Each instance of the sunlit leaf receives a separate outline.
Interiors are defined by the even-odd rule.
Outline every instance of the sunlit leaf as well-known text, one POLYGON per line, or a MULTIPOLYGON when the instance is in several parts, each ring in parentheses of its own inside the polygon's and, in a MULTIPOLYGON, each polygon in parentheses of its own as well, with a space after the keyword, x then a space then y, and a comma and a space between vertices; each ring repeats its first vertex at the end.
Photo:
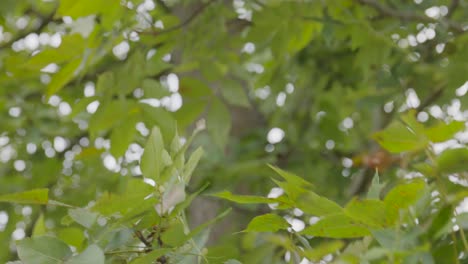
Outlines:
POLYGON ((326 216, 321 218, 318 222, 312 225, 307 227, 299 233, 306 235, 321 237, 338 238, 352 238, 363 237, 371 234, 370 233, 369 230, 360 223, 352 218, 342 213, 341 214, 331 215, 326 216))
POLYGON ((361 200, 354 198, 346 205, 345 209, 345 213, 349 216, 358 221, 370 227, 377 228, 390 224, 390 220, 387 219, 384 202, 379 200, 361 200))
POLYGON ((401 122, 396 121, 391 123, 388 127, 381 131, 374 133, 372 137, 383 147, 387 150, 391 152, 396 153, 408 151, 414 151, 422 149, 429 144, 429 140, 425 136, 418 134, 406 125, 401 122))
POLYGON ((224 191, 211 195, 213 196, 221 198, 238 203, 243 204, 250 204, 269 203, 274 203, 275 201, 276 200, 260 196, 240 195, 235 195, 228 191, 224 191))
POLYGON ((436 162, 438 167, 441 172, 446 173, 454 173, 466 171, 468 170, 468 148, 456 148, 454 149, 448 149, 441 153, 437 158, 436 162))
POLYGON ((426 185, 424 181, 420 179, 417 179, 410 183, 398 185, 389 192, 386 196, 384 200, 387 215, 389 219, 390 223, 396 220, 401 209, 405 209, 414 204, 415 204, 422 195, 426 185))
POLYGON ((312 188, 313 186, 312 184, 300 177, 294 174, 283 170, 279 168, 269 164, 268 166, 281 176, 282 178, 286 180, 286 181, 298 186, 299 187, 304 186, 302 187, 307 187, 312 188))
POLYGON ((248 232, 275 232, 279 230, 286 229, 291 226, 288 223, 285 219, 278 215, 274 214, 266 214, 264 215, 258 216, 252 219, 250 223, 248 225, 245 231, 248 232))
POLYGON ((20 203, 23 204, 47 204, 48 202, 48 194, 49 190, 47 189, 35 189, 33 190, 15 193, 7 194, 0 195, 0 202, 20 203))
POLYGON ((338 214, 342 212, 343 208, 333 201, 317 194, 311 191, 309 191, 300 195, 297 199, 296 204, 298 208, 307 213, 313 215, 318 216, 322 216, 338 214))

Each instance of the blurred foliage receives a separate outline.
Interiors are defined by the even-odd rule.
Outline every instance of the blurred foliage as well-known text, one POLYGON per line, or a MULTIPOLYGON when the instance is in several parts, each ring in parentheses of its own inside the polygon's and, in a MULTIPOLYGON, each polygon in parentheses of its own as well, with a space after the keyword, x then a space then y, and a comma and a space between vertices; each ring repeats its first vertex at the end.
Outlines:
POLYGON ((374 0, 285 1, 277 0, 182 0, 62 1, 4 0, 0 2, 0 240, 0 262, 21 263, 397 263, 468 263, 468 175, 467 120, 468 2, 461 0, 378 1, 374 0))

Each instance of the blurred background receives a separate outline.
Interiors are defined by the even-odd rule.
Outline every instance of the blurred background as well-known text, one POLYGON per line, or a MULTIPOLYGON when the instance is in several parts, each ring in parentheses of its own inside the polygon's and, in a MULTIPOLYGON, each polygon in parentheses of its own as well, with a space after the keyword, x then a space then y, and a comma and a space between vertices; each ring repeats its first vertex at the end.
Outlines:
MULTIPOLYGON (((378 145, 374 133, 401 119, 401 113, 408 113, 425 126, 456 121, 463 124, 467 121, 468 61, 468 2, 443 0, 385 1, 363 0, 298 1, 226 0, 61 0, 1 0, 0 6, 0 194, 44 187, 50 188, 51 199, 83 207, 105 192, 117 192, 126 178, 142 176, 139 163, 147 137, 153 126, 159 126, 167 143, 173 138, 175 127, 185 139, 196 129, 202 130, 193 141, 193 148, 203 146, 205 153, 187 189, 193 193, 206 183, 210 184, 205 194, 227 189, 235 193, 278 197, 282 192, 269 178, 273 173, 265 164, 270 163, 300 175, 317 186, 316 192, 342 204, 351 198, 365 193, 377 168, 383 181, 392 186, 404 178, 421 177, 423 172, 413 165, 426 159, 425 152, 391 153, 378 145)), ((210 237, 211 252, 236 255, 274 255, 275 247, 266 245, 265 250, 256 252, 247 242, 249 236, 230 236, 234 232, 242 230, 253 216, 270 211, 268 206, 237 205, 202 195, 194 201, 188 212, 189 224, 195 226, 213 217, 225 207, 234 207, 233 214, 215 227, 210 237)), ((60 237, 72 230, 60 222, 65 210, 52 206, 26 206, 1 203, 0 208, 0 262, 15 259, 15 242, 31 235, 36 220, 43 214, 45 229, 60 237)), ((435 156, 447 149, 467 146, 468 134, 463 125, 447 140, 430 144, 435 156)), ((467 171, 464 167, 444 179, 454 193, 468 187, 467 171)), ((300 231, 311 220, 299 211, 286 213, 288 221, 300 231)), ((468 202, 457 204, 459 214, 468 210, 468 202)))

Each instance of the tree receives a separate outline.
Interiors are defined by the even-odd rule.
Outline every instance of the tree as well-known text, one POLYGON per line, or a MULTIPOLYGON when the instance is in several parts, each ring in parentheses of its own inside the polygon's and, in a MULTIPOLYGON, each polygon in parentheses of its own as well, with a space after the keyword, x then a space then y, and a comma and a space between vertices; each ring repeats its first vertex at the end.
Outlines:
POLYGON ((310 1, 217 0, 32 1, 0 1, 0 104, 1 110, 0 153, 0 262, 18 263, 310 263, 468 263, 467 171, 466 104, 468 60, 466 1, 399 1, 351 0, 310 1))

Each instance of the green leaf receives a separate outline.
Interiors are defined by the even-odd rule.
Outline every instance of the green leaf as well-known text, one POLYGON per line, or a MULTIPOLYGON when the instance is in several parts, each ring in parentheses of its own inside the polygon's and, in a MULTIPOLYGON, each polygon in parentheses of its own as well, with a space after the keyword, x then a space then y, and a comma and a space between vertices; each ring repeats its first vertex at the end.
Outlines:
POLYGON ((32 70, 40 70, 52 62, 60 65, 75 58, 84 50, 85 46, 85 39, 79 34, 66 34, 62 36, 61 40, 61 44, 58 48, 48 47, 44 48, 42 51, 36 54, 29 59, 25 65, 21 65, 23 69, 32 70))
POLYGON ((97 81, 96 88, 97 94, 99 94, 110 95, 115 88, 115 79, 114 74, 112 71, 108 71, 99 75, 97 81))
POLYGON ((199 161, 203 154, 203 149, 200 147, 199 147, 192 153, 189 159, 184 167, 183 174, 183 178, 185 183, 188 184, 190 181, 191 176, 197 165, 199 161))
POLYGON ((45 235, 46 233, 46 227, 44 221, 44 215, 42 214, 41 213, 39 217, 34 224, 33 233, 32 232, 32 237, 36 237, 38 236, 45 235))
POLYGON ((300 252, 301 255, 311 261, 319 261, 325 256, 329 254, 333 254, 339 250, 344 246, 344 242, 337 240, 339 241, 334 241, 322 243, 312 249, 307 249, 302 252, 300 252))
POLYGON ((311 191, 307 191, 301 195, 297 198, 296 203, 297 207, 306 213, 317 216, 323 216, 342 213, 343 208, 334 202, 311 191))
POLYGON ((28 191, 21 192, 8 194, 0 195, 0 202, 18 203, 25 204, 47 204, 48 202, 48 194, 49 190, 44 188, 45 189, 36 189, 28 191))
POLYGON ((127 101, 118 100, 114 100, 109 102, 102 102, 95 113, 91 117, 89 123, 89 130, 93 135, 97 135, 97 133, 107 130, 111 128, 121 120, 127 116, 131 112, 136 111, 131 104, 127 101))
POLYGON ((397 186, 390 191, 386 196, 384 200, 385 206, 390 223, 394 222, 397 218, 401 209, 405 209, 414 204, 415 204, 422 195, 426 186, 425 182, 421 179, 417 179, 410 183, 406 184, 402 184, 397 186))
POLYGON ((211 195, 213 196, 221 198, 241 204, 251 204, 276 203, 275 199, 268 198, 259 196, 241 195, 235 195, 228 191, 224 191, 211 195))
POLYGON ((163 167, 163 158, 164 144, 160 129, 158 127, 154 127, 148 140, 145 146, 144 152, 142 156, 140 166, 144 176, 155 180, 156 182, 159 178, 163 167))
POLYGON ((31 238, 26 238, 18 242, 17 247, 19 259, 24 263, 31 264, 51 264, 55 263, 60 264, 62 263, 72 255, 72 252, 68 246, 62 241, 56 238, 48 236, 41 236, 37 237, 31 238))
POLYGON ((447 205, 440 209, 434 217, 429 228, 427 232, 428 236, 434 239, 436 239, 440 238, 440 236, 444 235, 444 232, 449 224, 454 215, 454 209, 452 205, 447 205))
POLYGON ((145 79, 142 84, 142 88, 144 92, 144 98, 155 98, 160 99, 166 96, 170 96, 171 92, 166 88, 158 81, 153 79, 145 79))
POLYGON ((312 188, 313 186, 311 183, 298 176, 294 174, 283 170, 270 164, 268 164, 268 166, 281 176, 284 179, 288 182, 299 187, 303 187, 312 188))
POLYGON ((112 130, 112 133, 110 138, 111 142, 110 152, 113 156, 117 158, 122 156, 128 148, 129 144, 132 143, 135 136, 136 129, 136 125, 138 121, 137 115, 133 115, 125 119, 112 130))
POLYGON ((169 248, 157 248, 159 249, 154 249, 149 253, 142 255, 144 256, 138 257, 130 262, 130 264, 146 264, 154 262, 154 261, 160 257, 169 253, 173 250, 169 248))
POLYGON ((379 182, 379 175, 377 170, 375 173, 369 189, 367 196, 368 199, 380 199, 380 195, 385 185, 379 182))
POLYGON ((425 148, 429 144, 429 140, 423 135, 417 133, 409 127, 403 123, 398 121, 394 121, 396 122, 391 123, 388 127, 381 131, 374 133, 372 137, 384 148, 389 151, 395 153, 403 152, 408 151, 414 151, 419 150, 425 148))
POLYGON ((140 103, 139 106, 142 112, 145 123, 149 128, 156 126, 161 130, 162 137, 169 142, 170 140, 174 138, 175 132, 177 127, 176 122, 172 115, 167 111, 163 109, 150 106, 146 104, 140 103))
POLYGON ((96 245, 90 245, 90 246, 86 248, 83 252, 77 255, 72 257, 72 258, 65 262, 65 264, 87 264, 91 263, 96 264, 104 264, 105 262, 105 257, 103 251, 96 245))
POLYGON ((119 214, 124 216, 124 218, 130 216, 130 212, 136 209, 143 209, 148 206, 147 203, 151 206, 157 203, 157 199, 153 196, 147 197, 154 191, 154 187, 146 183, 140 179, 132 179, 128 181, 128 182, 124 192, 120 194, 112 193, 105 193, 97 200, 95 205, 93 206, 92 210, 98 212, 103 215, 108 216, 115 214, 119 214))
POLYGON ((448 149, 444 151, 437 157, 436 161, 438 168, 441 172, 449 174, 454 173, 468 171, 468 148, 456 148, 454 149, 448 149))
POLYGON ((353 198, 346 206, 345 209, 345 213, 349 216, 358 221, 370 227, 375 228, 380 228, 387 225, 391 224, 386 215, 385 205, 383 201, 377 200, 358 200, 357 198, 353 198))
POLYGON ((321 237, 336 238, 356 238, 365 236, 370 235, 369 230, 361 224, 355 220, 348 216, 343 213, 339 214, 329 215, 322 218, 316 223, 312 225, 307 227, 299 233, 306 235, 321 237))
POLYGON ((460 121, 453 121, 448 124, 442 121, 440 121, 435 125, 425 130, 425 133, 428 138, 433 142, 442 142, 451 139, 458 132, 464 129, 465 127, 465 123, 460 121))
POLYGON ((185 232, 185 227, 183 223, 179 221, 177 221, 168 228, 161 234, 161 239, 164 245, 165 245, 172 247, 177 247, 182 245, 188 240, 188 236, 185 232))
POLYGON ((258 216, 251 220, 251 222, 249 223, 245 232, 277 232, 277 231, 286 229, 290 226, 288 222, 282 217, 278 215, 274 214, 263 214, 265 215, 258 216))
POLYGON ((214 143, 222 150, 227 143, 229 134, 231 127, 231 117, 229 111, 223 103, 219 100, 215 99, 212 103, 209 111, 207 115, 207 129, 213 139, 214 143))
POLYGON ((97 213, 91 212, 89 210, 81 208, 76 208, 78 209, 71 209, 68 211, 68 215, 76 222, 81 225, 87 228, 89 228, 96 222, 98 215, 97 213))
POLYGON ((70 62, 56 73, 52 76, 51 80, 47 87, 47 96, 49 97, 54 94, 58 92, 69 82, 78 74, 79 68, 82 62, 82 60, 81 59, 77 59, 70 62))
POLYGON ((84 231, 79 228, 75 227, 70 227, 68 228, 63 228, 58 230, 57 234, 58 238, 62 240, 66 243, 71 246, 73 246, 79 250, 84 246, 84 242, 86 238, 84 234, 84 231))
POLYGON ((235 81, 231 80, 227 79, 229 80, 224 80, 223 85, 223 86, 220 90, 223 97, 226 101, 233 105, 244 107, 249 107, 250 103, 248 98, 246 94, 249 91, 244 91, 243 85, 235 81))
POLYGON ((57 11, 57 15, 64 16, 69 16, 75 19, 81 17, 90 15, 102 12, 107 10, 107 11, 111 10, 117 6, 119 6, 119 2, 109 2, 102 0, 83 0, 78 2, 70 0, 62 0, 57 11))

